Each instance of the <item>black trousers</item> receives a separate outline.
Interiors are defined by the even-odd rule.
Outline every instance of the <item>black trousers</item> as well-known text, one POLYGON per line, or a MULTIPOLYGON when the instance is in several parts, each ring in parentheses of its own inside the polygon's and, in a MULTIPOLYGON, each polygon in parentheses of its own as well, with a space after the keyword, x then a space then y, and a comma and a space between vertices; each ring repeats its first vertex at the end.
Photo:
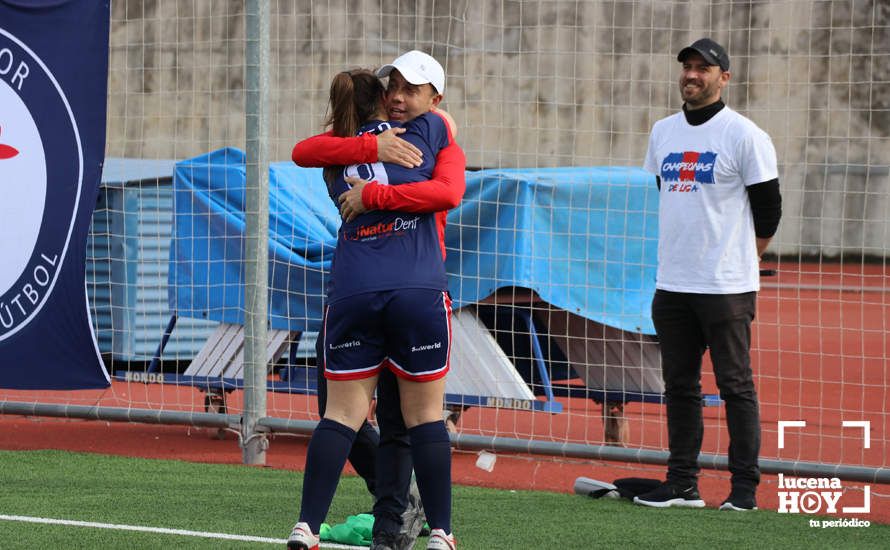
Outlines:
POLYGON ((378 380, 376 416, 380 434, 380 439, 376 457, 376 469, 377 487, 373 511, 375 518, 372 534, 385 533, 398 533, 402 526, 402 514, 408 506, 408 497, 413 465, 409 436, 402 412, 397 377, 388 369, 383 369, 378 380))
POLYGON ((728 455, 733 487, 754 489, 761 479, 758 461, 761 438, 758 400, 754 385, 750 359, 751 325, 755 315, 756 292, 723 295, 670 292, 658 289, 655 294, 652 305, 652 317, 660 344, 665 391, 670 455, 667 478, 669 482, 684 486, 696 483, 699 470, 697 460, 701 449, 703 432, 701 380, 702 356, 709 348, 719 393, 724 402, 730 441, 728 455))

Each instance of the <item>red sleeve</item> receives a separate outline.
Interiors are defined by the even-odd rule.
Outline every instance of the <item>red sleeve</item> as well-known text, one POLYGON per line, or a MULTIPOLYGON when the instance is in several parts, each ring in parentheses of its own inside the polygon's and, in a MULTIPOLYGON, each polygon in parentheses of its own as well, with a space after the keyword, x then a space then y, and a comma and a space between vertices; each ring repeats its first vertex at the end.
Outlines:
POLYGON ((377 162, 377 140, 374 134, 368 133, 355 137, 346 138, 333 136, 331 131, 305 139, 299 142, 294 146, 292 153, 292 161, 301 167, 322 167, 377 162))
POLYGON ((375 182, 368 183, 362 190, 362 203, 370 210, 395 210, 407 212, 422 213, 445 211, 455 207, 460 203, 466 188, 466 161, 464 153, 457 143, 452 140, 450 144, 439 151, 431 180, 397 185, 381 185, 375 182))

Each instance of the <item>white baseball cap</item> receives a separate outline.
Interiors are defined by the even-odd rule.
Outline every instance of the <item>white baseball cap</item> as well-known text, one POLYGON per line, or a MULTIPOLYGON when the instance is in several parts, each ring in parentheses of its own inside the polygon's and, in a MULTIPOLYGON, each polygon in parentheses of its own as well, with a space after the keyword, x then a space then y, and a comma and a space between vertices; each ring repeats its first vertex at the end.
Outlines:
POLYGON ((444 93, 445 83, 445 76, 443 68, 432 56, 417 50, 412 50, 401 55, 391 63, 383 66, 377 72, 378 77, 387 77, 394 68, 410 83, 416 85, 430 83, 440 95, 444 93))

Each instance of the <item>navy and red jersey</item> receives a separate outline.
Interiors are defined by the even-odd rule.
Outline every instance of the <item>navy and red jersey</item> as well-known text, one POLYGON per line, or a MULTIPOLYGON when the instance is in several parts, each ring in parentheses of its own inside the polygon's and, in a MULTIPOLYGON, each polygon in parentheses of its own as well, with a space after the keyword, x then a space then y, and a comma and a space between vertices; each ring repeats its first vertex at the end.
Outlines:
MULTIPOLYGON (((430 180, 399 185, 384 185, 373 182, 363 188, 362 201, 366 208, 380 210, 395 210, 421 213, 436 212, 437 227, 443 259, 445 255, 444 235, 447 219, 447 211, 460 203, 466 189, 466 157, 449 130, 447 146, 440 150, 435 160, 435 166, 430 180)), ((353 137, 335 137, 331 131, 299 141, 293 148, 292 159, 297 165, 305 167, 321 167, 359 163, 373 163, 377 161, 377 141, 375 135, 369 132, 353 137)))
MULTIPOLYGON (((369 210, 350 222, 344 221, 339 229, 337 247, 334 256, 327 294, 330 303, 360 293, 405 288, 447 289, 443 250, 435 212, 422 213, 393 210, 369 210)), ((345 181, 346 176, 358 177, 367 181, 375 182, 377 186, 392 186, 428 180, 432 177, 437 154, 449 144, 448 131, 442 117, 427 112, 404 125, 406 132, 400 136, 420 149, 423 154, 422 166, 415 168, 406 168, 395 164, 374 162, 346 166, 329 188, 331 198, 337 206, 340 194, 351 188, 345 181)), ((398 124, 394 122, 374 121, 364 125, 359 131, 359 135, 380 133, 398 124)))

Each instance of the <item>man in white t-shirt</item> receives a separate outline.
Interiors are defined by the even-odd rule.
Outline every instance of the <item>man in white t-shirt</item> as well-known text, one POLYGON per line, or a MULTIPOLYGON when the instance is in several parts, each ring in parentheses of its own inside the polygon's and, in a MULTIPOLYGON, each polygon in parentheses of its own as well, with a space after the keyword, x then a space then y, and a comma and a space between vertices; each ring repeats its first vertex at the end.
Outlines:
POLYGON ((724 48, 712 40, 704 37, 680 51, 677 58, 682 64, 679 81, 684 110, 654 123, 643 168, 655 175, 660 190, 658 264, 652 315, 661 348, 670 452, 666 482, 654 490, 634 498, 637 504, 658 507, 678 506, 705 507, 697 489, 698 459, 703 437, 701 374, 703 353, 709 348, 717 384, 725 404, 730 441, 729 466, 732 476, 732 490, 719 509, 740 511, 756 509, 756 489, 760 479, 758 460, 760 445, 759 407, 750 362, 751 325, 759 283, 759 259, 777 229, 781 213, 776 154, 769 136, 748 119, 723 104, 720 93, 730 80, 729 58, 724 48))

